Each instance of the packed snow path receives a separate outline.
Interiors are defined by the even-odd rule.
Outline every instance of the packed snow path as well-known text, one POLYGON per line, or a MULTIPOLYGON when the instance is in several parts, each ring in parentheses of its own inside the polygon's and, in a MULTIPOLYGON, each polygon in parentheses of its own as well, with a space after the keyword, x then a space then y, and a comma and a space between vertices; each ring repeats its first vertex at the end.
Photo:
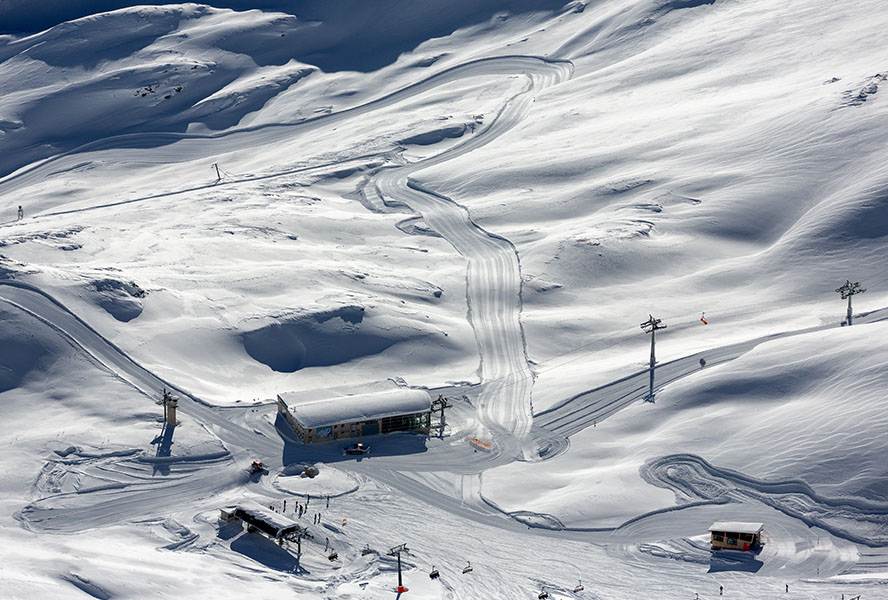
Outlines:
POLYGON ((492 142, 525 117, 533 101, 531 93, 569 78, 572 72, 571 63, 522 57, 504 57, 484 63, 485 74, 524 73, 528 78, 528 86, 508 101, 488 127, 466 141, 439 154, 413 164, 381 170, 374 180, 378 192, 410 207, 420 214, 426 223, 450 243, 468 261, 467 280, 467 298, 470 322, 474 330, 481 360, 480 375, 482 386, 478 408, 482 424, 500 437, 505 433, 521 440, 527 437, 532 426, 531 395, 533 376, 528 366, 524 337, 520 321, 521 303, 520 291, 521 283, 520 266, 517 251, 509 241, 486 231, 473 222, 467 209, 451 199, 426 189, 409 179, 412 175, 423 169, 446 162, 492 142))

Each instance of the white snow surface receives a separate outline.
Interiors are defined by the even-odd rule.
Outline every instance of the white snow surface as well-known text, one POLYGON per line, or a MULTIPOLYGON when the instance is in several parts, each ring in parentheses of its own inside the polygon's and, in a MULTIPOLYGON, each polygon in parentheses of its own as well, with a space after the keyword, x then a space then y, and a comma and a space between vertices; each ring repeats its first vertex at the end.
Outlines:
POLYGON ((888 597, 888 152, 888 14, 882 1, 769 0, 458 1, 133 3, 122 1, 0 2, 0 59, 0 397, 5 427, 0 446, 0 594, 4 598, 396 598, 397 562, 388 549, 403 543, 404 598, 659 598, 788 598, 888 597), (346 456, 342 444, 302 445, 276 413, 276 394, 320 401, 326 415, 349 409, 348 398, 377 397, 388 387, 451 400, 444 425, 428 438, 405 433, 371 437, 372 455, 346 456), (301 551, 218 520, 219 508, 253 502, 309 529, 301 551), (757 553, 710 550, 707 529, 718 521, 763 523, 766 543, 757 553), (164 425, 159 400, 164 387, 179 397, 177 425, 164 425), (652 384, 648 365, 652 338, 638 326, 652 316, 661 319, 652 384), (849 325, 838 286, 860 281, 849 325), (475 452, 471 437, 490 443, 492 452, 475 452), (247 473, 258 458, 270 473, 247 473))

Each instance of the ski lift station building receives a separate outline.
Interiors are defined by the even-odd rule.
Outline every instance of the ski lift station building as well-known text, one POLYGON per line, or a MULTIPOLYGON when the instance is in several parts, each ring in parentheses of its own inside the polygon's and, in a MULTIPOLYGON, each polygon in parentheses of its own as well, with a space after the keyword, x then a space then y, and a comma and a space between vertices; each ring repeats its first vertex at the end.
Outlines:
POLYGON ((430 430, 431 397, 425 390, 406 388, 398 388, 366 393, 344 394, 315 398, 295 392, 277 394, 278 412, 286 419, 304 444, 403 431, 412 431, 428 435, 430 430))
POLYGON ((762 544, 763 523, 734 522, 721 521, 713 524, 709 529, 711 537, 711 545, 717 549, 728 549, 751 550, 762 544))
POLYGON ((224 507, 221 511, 220 519, 227 523, 235 521, 239 521, 246 524, 249 532, 257 531, 269 538, 275 540, 287 539, 302 532, 304 528, 290 518, 267 509, 255 503, 251 502, 246 504, 224 507))

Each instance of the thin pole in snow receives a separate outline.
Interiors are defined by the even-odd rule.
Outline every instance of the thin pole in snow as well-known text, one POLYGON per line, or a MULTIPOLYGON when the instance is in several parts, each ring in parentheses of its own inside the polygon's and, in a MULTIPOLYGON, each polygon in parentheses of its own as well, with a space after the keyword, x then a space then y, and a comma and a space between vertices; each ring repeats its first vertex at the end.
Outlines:
POLYGON ((667 325, 661 324, 661 320, 656 318, 649 314, 649 320, 639 325, 647 333, 651 334, 650 372, 649 393, 647 399, 653 403, 654 397, 654 374, 656 362, 655 353, 655 332, 661 329, 665 329, 667 325))
POLYGON ((453 407, 443 395, 440 395, 436 400, 432 401, 431 408, 431 412, 440 411, 438 429, 439 427, 439 437, 443 437, 443 435, 446 423, 444 409, 453 407))
POLYGON ((398 584, 397 593, 403 593, 409 590, 403 586, 401 567, 401 560, 400 556, 402 552, 408 552, 409 550, 405 544, 401 544, 393 548, 386 554, 389 556, 397 556, 398 574, 398 584))
POLYGON ((852 324, 852 296, 856 294, 865 292, 867 290, 860 287, 860 282, 851 283, 850 280, 846 280, 845 284, 835 290, 835 292, 840 293, 842 299, 847 298, 848 302, 847 310, 846 321, 849 326, 852 324))
POLYGON ((222 180, 222 175, 221 175, 219 167, 217 163, 213 163, 211 167, 214 167, 217 175, 217 183, 222 180))

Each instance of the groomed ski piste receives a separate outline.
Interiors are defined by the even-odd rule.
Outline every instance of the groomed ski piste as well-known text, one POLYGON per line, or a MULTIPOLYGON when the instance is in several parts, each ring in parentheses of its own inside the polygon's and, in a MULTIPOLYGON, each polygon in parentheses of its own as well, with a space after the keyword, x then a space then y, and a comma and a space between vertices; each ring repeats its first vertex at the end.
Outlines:
POLYGON ((0 391, 5 430, 0 442, 0 595, 4 598, 397 598, 397 560, 387 552, 402 543, 403 598, 689 599, 694 598, 888 598, 888 150, 888 59, 883 2, 727 0, 363 2, 239 2, 140 5, 102 0, 54 5, 7 0, 0 7, 0 391), (401 433, 366 438, 371 454, 346 455, 347 439, 304 446, 277 412, 276 394, 304 390, 374 389, 382 382, 413 386, 450 399, 446 428, 428 437, 401 433), (269 507, 310 531, 300 550, 220 519, 220 509, 236 505, 269 507), (710 549, 708 527, 715 521, 764 522, 766 543, 755 552, 710 549), (651 399, 648 335, 638 326, 652 316, 661 319, 651 399), (163 427, 162 390, 178 396, 178 426, 163 427), (837 287, 860 281, 849 324, 837 287), (269 472, 249 474, 258 459, 269 472))

